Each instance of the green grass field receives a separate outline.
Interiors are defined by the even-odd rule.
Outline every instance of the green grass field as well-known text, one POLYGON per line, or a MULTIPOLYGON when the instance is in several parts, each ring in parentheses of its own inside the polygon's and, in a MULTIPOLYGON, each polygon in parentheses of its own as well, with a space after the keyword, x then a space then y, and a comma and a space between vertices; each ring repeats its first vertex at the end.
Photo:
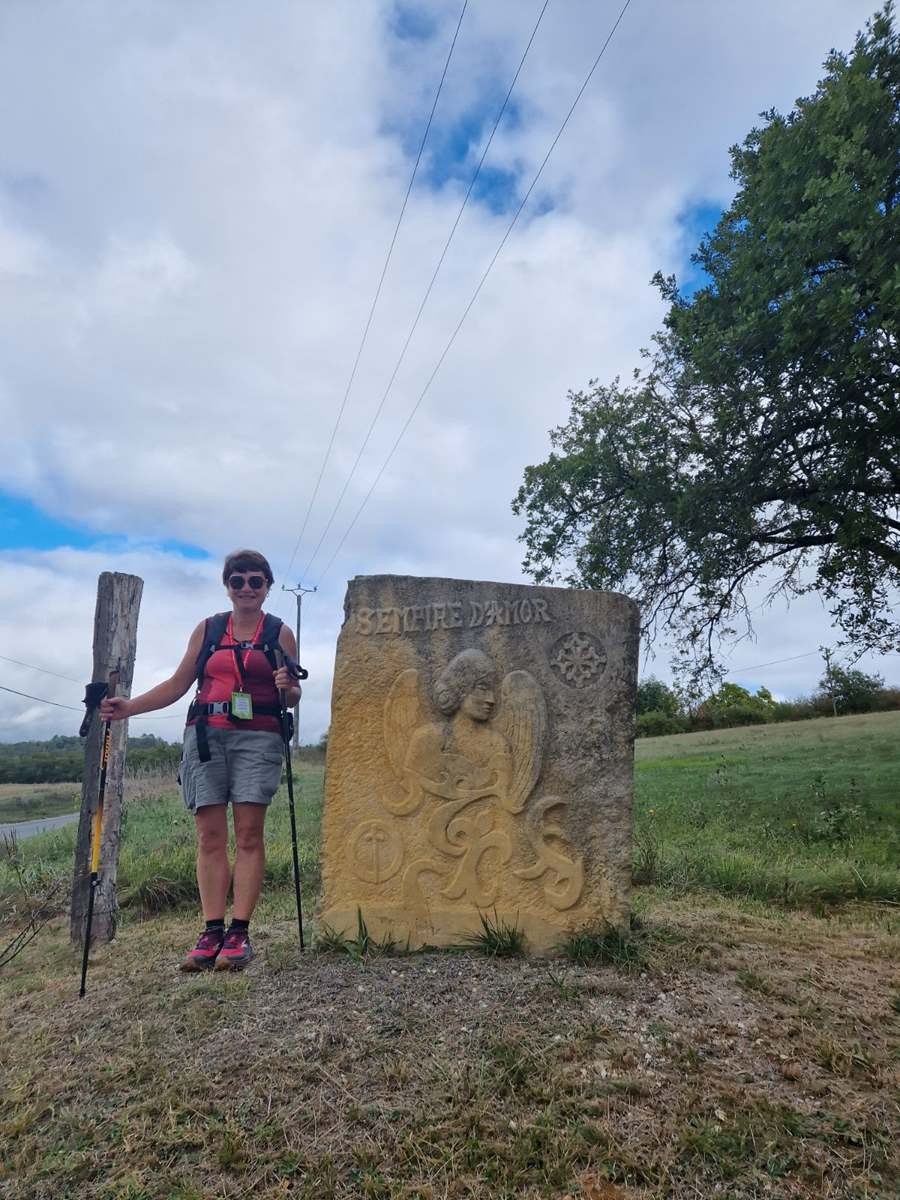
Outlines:
MULTIPOLYGON (((150 780, 141 780, 140 796, 126 802, 122 823, 118 879, 118 897, 124 921, 186 904, 197 906, 198 894, 195 876, 195 838, 193 820, 183 807, 173 780, 161 777, 154 788, 150 780)), ((34 901, 51 890, 55 881, 69 878, 72 868, 76 830, 72 825, 22 841, 15 849, 16 863, 0 858, 0 920, 18 917, 34 901), (27 884, 28 896, 23 895, 22 880, 27 884)), ((303 888, 308 903, 317 895, 319 886, 319 830, 322 802, 323 768, 301 764, 295 766, 295 793, 303 888)), ((293 905, 292 872, 289 814, 284 786, 273 804, 267 823, 266 903, 274 914, 293 905)))
MULTIPOLYGON (((815 910, 853 900, 900 901, 900 712, 646 739, 636 744, 634 882, 657 885, 679 892, 700 890, 815 910)), ((123 825, 118 889, 123 912, 148 914, 196 899, 193 825, 170 781, 157 781, 156 789, 143 781, 144 798, 127 804, 123 825)), ((319 885, 318 847, 324 770, 316 765, 296 765, 296 789, 305 895, 312 901, 319 885)), ((273 913, 292 904, 289 820, 284 787, 273 805, 267 828, 268 855, 266 901, 273 913)), ((66 828, 23 842, 17 852, 35 890, 71 870, 75 830, 66 828)), ((0 906, 10 904, 19 887, 15 876, 0 862, 0 906)), ((60 785, 60 803, 71 797, 73 785, 60 785)))
POLYGON ((635 882, 655 882, 681 889, 704 888, 726 894, 812 907, 854 899, 900 900, 900 712, 643 739, 636 746, 635 882))

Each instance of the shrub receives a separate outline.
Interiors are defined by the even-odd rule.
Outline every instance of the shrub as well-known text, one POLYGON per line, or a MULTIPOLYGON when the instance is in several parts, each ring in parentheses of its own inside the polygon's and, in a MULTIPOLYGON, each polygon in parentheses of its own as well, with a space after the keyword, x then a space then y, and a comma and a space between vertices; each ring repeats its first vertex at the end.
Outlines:
POLYGON ((811 719, 820 715, 812 699, 801 697, 791 701, 777 701, 773 707, 773 722, 783 722, 811 719))
POLYGON ((762 687, 754 695, 741 686, 731 683, 725 683, 703 703, 698 711, 695 721, 696 727, 709 729, 730 728, 739 725, 766 723, 775 719, 776 703, 768 690, 762 687))
POLYGON ((773 718, 753 702, 742 704, 734 704, 720 711, 714 719, 714 728, 732 728, 738 726, 764 724, 773 718))
POLYGON ((900 709, 900 687, 890 687, 882 688, 875 698, 875 711, 891 711, 900 709))
POLYGON ((676 716, 672 716, 659 710, 640 713, 636 720, 636 737, 653 737, 684 732, 686 725, 684 720, 676 716))

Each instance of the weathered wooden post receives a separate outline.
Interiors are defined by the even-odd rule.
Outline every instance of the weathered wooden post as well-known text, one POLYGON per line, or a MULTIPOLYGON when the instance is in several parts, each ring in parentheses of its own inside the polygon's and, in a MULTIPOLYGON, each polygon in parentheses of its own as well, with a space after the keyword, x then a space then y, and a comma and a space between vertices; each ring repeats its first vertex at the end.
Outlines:
MULTIPOLYGON (((93 638, 93 681, 107 681, 110 673, 120 663, 118 695, 130 696, 135 661, 137 626, 143 582, 138 576, 106 572, 99 576, 93 638)), ((118 721, 112 724, 112 741, 107 776, 99 874, 92 923, 92 941, 111 941, 115 934, 117 913, 116 886, 128 721, 118 721)), ((103 722, 96 718, 87 737, 79 824, 76 845, 70 919, 70 937, 74 943, 83 943, 90 885, 90 855, 92 820, 98 797, 103 722)))

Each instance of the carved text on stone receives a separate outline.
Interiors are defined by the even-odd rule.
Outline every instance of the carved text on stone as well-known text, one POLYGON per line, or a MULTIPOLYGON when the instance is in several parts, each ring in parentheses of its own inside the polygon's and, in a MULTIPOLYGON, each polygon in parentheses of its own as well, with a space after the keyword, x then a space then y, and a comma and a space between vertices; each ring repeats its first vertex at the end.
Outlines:
POLYGON ((400 607, 373 608, 361 607, 354 612, 356 631, 363 635, 398 634, 465 628, 475 628, 548 623, 552 621, 546 600, 539 598, 525 598, 511 601, 499 600, 437 603, 400 607))

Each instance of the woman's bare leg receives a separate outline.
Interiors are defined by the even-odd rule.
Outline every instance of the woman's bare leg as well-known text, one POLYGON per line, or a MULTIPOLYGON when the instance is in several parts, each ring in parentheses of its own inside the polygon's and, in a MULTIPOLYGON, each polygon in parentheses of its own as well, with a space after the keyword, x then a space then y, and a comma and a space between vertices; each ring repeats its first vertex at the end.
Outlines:
POLYGON ((195 811, 195 822, 197 833, 197 877, 204 919, 208 921, 224 918, 228 892, 231 882, 231 873, 227 852, 228 831, 227 820, 227 804, 203 806, 195 811))
POLYGON ((250 921, 261 890, 265 865, 264 828, 267 805, 248 803, 234 803, 233 810, 235 831, 236 855, 233 876, 233 915, 236 919, 250 921))

